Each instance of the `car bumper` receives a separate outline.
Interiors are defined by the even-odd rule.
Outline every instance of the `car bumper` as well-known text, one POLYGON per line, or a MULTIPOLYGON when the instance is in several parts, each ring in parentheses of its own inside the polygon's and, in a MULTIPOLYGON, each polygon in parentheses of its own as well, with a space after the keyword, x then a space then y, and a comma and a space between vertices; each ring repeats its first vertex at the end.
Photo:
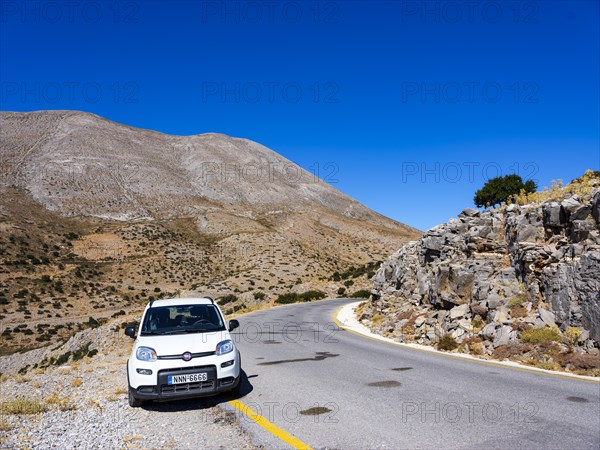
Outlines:
POLYGON ((153 363, 140 365, 137 361, 128 361, 127 366, 129 386, 135 398, 142 400, 151 400, 164 401, 175 399, 199 397, 215 395, 235 388, 240 379, 240 357, 239 353, 232 355, 213 356, 195 359, 190 362, 169 360, 160 360, 153 363), (207 381, 177 384, 168 384, 169 376, 191 374, 205 371, 208 375, 207 381), (153 370, 151 375, 140 374, 137 370, 143 368, 153 370), (230 366, 221 367, 230 361, 234 361, 230 366))
POLYGON ((212 380, 211 384, 207 383, 190 383, 191 386, 187 386, 179 385, 177 390, 164 390, 164 385, 150 386, 141 386, 136 389, 131 388, 134 397, 139 400, 148 401, 166 401, 182 399, 203 397, 216 395, 220 393, 229 391, 236 387, 239 382, 241 382, 241 377, 235 378, 228 377, 228 378, 212 380))

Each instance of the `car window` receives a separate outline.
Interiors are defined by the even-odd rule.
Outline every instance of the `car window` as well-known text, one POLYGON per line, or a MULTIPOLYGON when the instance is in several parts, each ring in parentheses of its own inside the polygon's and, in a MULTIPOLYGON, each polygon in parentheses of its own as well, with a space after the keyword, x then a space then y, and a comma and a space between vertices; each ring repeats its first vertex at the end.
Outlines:
POLYGON ((183 305, 154 307, 147 310, 142 327, 141 334, 170 334, 194 332, 220 331, 225 330, 225 327, 222 318, 215 305, 210 304, 208 305, 183 305))

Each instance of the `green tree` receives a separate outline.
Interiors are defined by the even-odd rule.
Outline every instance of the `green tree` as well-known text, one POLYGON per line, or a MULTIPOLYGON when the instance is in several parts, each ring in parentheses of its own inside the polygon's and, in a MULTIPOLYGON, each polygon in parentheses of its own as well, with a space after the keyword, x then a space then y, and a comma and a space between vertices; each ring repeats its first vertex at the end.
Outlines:
POLYGON ((506 201, 511 197, 519 193, 523 190, 528 193, 535 192, 537 188, 536 183, 532 180, 523 181, 521 176, 514 174, 493 178, 487 181, 482 188, 475 193, 474 202, 476 206, 481 207, 495 206, 506 201))

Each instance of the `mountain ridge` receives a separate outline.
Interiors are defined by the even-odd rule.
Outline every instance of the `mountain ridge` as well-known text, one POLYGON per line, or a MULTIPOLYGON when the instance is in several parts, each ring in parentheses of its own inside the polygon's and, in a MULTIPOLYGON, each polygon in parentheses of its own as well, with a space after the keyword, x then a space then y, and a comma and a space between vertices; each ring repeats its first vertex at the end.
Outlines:
POLYGON ((270 149, 251 141, 213 133, 181 137, 123 125, 83 112, 53 111, 28 113, 0 112, 0 311, 8 349, 29 348, 70 337, 80 326, 87 326, 88 318, 103 320, 123 310, 130 310, 156 297, 209 295, 223 300, 226 313, 253 308, 291 292, 322 291, 329 297, 366 289, 375 264, 400 245, 421 235, 419 231, 376 213, 270 149), (51 328, 38 328, 44 321, 51 324, 51 328))

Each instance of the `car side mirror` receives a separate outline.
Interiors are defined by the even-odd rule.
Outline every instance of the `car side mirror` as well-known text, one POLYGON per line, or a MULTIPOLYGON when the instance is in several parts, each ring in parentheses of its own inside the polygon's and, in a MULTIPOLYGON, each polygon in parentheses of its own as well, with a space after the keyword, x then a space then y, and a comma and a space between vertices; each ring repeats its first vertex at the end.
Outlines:
POLYGON ((240 326, 239 321, 235 319, 233 319, 229 321, 229 331, 232 331, 240 326))
POLYGON ((135 339, 135 329, 133 326, 129 326, 125 328, 125 335, 126 335, 134 339, 135 339))

